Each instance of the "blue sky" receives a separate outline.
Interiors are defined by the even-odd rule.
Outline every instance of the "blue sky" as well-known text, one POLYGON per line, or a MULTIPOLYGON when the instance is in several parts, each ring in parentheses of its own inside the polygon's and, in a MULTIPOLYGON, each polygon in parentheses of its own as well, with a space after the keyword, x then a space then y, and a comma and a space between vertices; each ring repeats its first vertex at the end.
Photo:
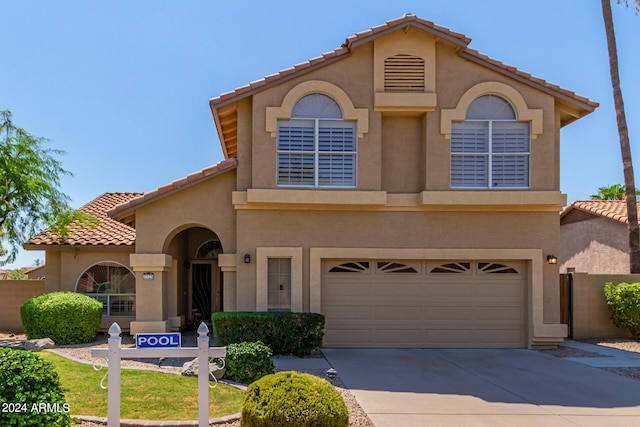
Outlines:
MULTIPOLYGON (((64 166, 76 175, 62 180, 62 186, 77 208, 106 191, 148 191, 223 159, 208 103, 208 99, 341 46, 346 37, 409 12, 472 38, 470 48, 601 103, 595 112, 561 131, 561 188, 570 201, 587 198, 601 186, 622 182, 622 171, 609 74, 605 35, 599 2, 579 0, 540 0, 524 2, 508 0, 334 1, 249 1, 221 2, 209 0, 175 1, 89 1, 1 1, 0 109, 11 109, 15 124, 50 140, 50 147, 65 150, 64 166)), ((640 65, 637 43, 640 38, 640 17, 612 0, 623 88, 634 158, 640 163, 640 79, 636 78, 640 65)), ((21 254, 13 267, 32 264, 34 258, 45 258, 41 251, 21 254)))

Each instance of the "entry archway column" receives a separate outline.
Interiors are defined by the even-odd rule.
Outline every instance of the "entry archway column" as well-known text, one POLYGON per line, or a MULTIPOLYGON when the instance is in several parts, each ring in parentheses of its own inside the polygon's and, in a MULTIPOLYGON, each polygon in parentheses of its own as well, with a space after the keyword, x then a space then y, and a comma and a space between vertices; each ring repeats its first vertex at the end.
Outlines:
POLYGON ((172 267, 172 257, 167 254, 130 254, 130 265, 136 276, 136 320, 131 322, 130 329, 130 334, 143 333, 166 332, 171 331, 171 322, 168 318, 167 307, 167 271, 172 267))

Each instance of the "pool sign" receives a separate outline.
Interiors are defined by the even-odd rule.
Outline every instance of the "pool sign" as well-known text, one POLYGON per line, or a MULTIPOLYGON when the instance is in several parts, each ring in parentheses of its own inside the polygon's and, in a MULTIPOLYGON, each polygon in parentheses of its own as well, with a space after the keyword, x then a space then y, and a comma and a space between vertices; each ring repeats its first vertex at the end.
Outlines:
POLYGON ((181 333, 140 333, 136 335, 136 348, 181 348, 181 333))

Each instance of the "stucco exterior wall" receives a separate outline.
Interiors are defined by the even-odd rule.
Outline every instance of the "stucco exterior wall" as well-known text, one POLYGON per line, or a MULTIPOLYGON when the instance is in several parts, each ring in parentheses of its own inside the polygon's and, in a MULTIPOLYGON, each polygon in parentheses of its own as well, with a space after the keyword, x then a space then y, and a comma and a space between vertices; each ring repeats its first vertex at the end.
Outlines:
POLYGON ((136 211, 136 253, 167 253, 172 240, 176 235, 184 230, 194 227, 202 227, 217 233, 225 253, 234 253, 236 249, 236 230, 235 215, 231 200, 231 194, 236 185, 236 171, 232 170, 158 200, 153 204, 142 207, 136 211))
POLYGON ((607 306, 603 288, 608 281, 615 284, 625 282, 629 283, 640 282, 640 275, 602 274, 573 273, 572 278, 572 293, 573 297, 572 312, 572 325, 573 338, 577 339, 594 338, 629 338, 630 334, 628 330, 614 326, 611 319, 611 312, 607 306))
POLYGON ((0 299, 0 331, 7 332, 23 332, 23 329, 20 314, 20 306, 32 298, 44 294, 45 282, 42 280, 0 280, 0 295, 3 295, 0 299))
MULTIPOLYGON (((310 310, 309 283, 309 249, 316 247, 378 248, 491 249, 541 249, 544 255, 558 250, 559 238, 556 213, 496 212, 427 212, 313 211, 242 211, 238 212, 238 253, 250 253, 254 260, 257 247, 301 247, 303 251, 303 271, 302 280, 303 310, 310 310)), ((544 263, 543 272, 544 320, 548 323, 559 322, 558 267, 544 263)), ((255 310, 256 298, 256 265, 239 263, 237 285, 238 310, 255 310)))
POLYGON ((81 275, 90 267, 101 262, 115 262, 127 267, 129 266, 129 255, 134 252, 132 247, 125 247, 121 248, 96 250, 92 248, 86 248, 76 247, 76 250, 51 251, 47 251, 46 255, 47 275, 45 291, 48 292, 67 291, 74 292, 76 284, 81 275))
POLYGON ((626 224, 621 223, 605 218, 597 218, 563 225, 560 230, 561 241, 560 252, 560 272, 565 273, 569 271, 582 272, 593 274, 629 274, 628 235, 626 224))
MULTIPOLYGON (((253 96, 251 136, 243 138, 251 141, 251 151, 239 148, 238 156, 244 175, 247 164, 251 164, 252 188, 276 188, 276 139, 266 131, 266 107, 279 107, 289 91, 304 81, 315 80, 329 82, 344 90, 356 108, 363 108, 369 111, 368 132, 358 139, 358 165, 357 190, 381 190, 393 192, 414 192, 424 190, 450 190, 449 140, 441 133, 440 109, 454 109, 466 91, 477 84, 489 81, 507 85, 516 90, 524 99, 528 108, 543 110, 542 133, 531 140, 531 190, 559 190, 559 143, 554 98, 529 86, 510 79, 501 74, 461 58, 450 43, 441 41, 436 43, 435 89, 437 93, 437 104, 433 112, 422 113, 414 112, 377 112, 372 95, 374 84, 372 64, 374 60, 374 44, 370 43, 360 46, 347 58, 291 80, 253 96), (426 182, 419 186, 414 183, 401 185, 385 171, 397 169, 397 156, 412 154, 409 160, 409 170, 402 172, 420 177, 426 182), (396 133, 401 122, 407 125, 400 136, 396 133), (419 148, 414 146, 418 140, 424 145, 419 148), (396 151, 395 156, 388 156, 390 151, 396 151), (419 160, 423 164, 415 165, 419 160)), ((393 36, 401 40, 406 38, 409 46, 413 37, 429 37, 412 29, 400 37, 393 36)), ((238 110, 239 123, 247 123, 246 108, 238 110)), ((396 52, 404 52, 400 44, 396 52)))

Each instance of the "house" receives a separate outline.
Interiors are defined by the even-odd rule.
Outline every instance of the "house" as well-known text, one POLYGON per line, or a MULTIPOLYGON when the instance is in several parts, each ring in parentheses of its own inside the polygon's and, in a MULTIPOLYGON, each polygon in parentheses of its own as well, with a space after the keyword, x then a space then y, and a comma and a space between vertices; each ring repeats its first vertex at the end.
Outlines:
POLYGON ((45 264, 30 268, 24 272, 28 276, 29 280, 43 280, 45 279, 46 271, 46 265, 43 265, 45 264))
POLYGON ((560 218, 560 239, 560 273, 577 272, 595 274, 629 274, 630 270, 628 231, 628 220, 625 200, 586 200, 584 201, 575 201, 562 212, 560 218))
MULTIPOLYGON (((92 244, 73 244, 35 236, 28 247, 47 250, 47 291, 67 289, 117 301, 104 322, 117 321, 132 333, 173 331, 218 311, 311 311, 326 315, 325 347, 534 347, 558 344, 568 331, 559 318, 558 266, 547 264, 546 256, 560 251, 559 214, 567 199, 559 190, 559 129, 594 111, 597 103, 469 49, 470 38, 409 14, 350 37, 335 50, 209 100, 225 160, 108 209, 105 222, 116 221, 135 233, 135 244, 119 230, 106 230, 102 241, 92 237, 92 244), (114 282, 108 272, 95 281, 91 267, 115 263, 135 275, 135 286, 109 294, 114 282)), ((126 272, 117 270, 117 280, 126 272)))

